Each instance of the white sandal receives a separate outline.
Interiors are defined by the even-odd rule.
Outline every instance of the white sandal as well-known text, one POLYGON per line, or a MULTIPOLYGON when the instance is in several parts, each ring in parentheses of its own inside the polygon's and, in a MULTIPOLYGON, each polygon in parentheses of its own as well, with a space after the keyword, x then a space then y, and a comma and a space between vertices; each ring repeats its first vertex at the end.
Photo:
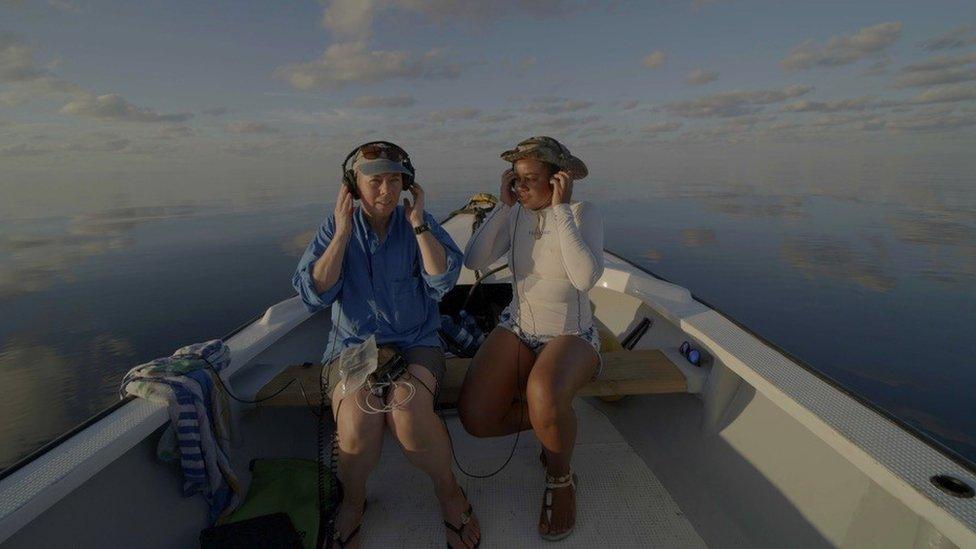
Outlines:
MULTIPOLYGON (((575 496, 577 492, 578 476, 571 472, 566 475, 559 477, 554 477, 547 474, 546 478, 543 509, 545 513, 546 522, 551 526, 552 507, 552 490, 561 488, 572 487, 575 496)), ((542 538, 548 541, 556 541, 564 539, 572 533, 576 525, 575 520, 573 526, 569 529, 563 532, 556 534, 540 534, 542 538)))

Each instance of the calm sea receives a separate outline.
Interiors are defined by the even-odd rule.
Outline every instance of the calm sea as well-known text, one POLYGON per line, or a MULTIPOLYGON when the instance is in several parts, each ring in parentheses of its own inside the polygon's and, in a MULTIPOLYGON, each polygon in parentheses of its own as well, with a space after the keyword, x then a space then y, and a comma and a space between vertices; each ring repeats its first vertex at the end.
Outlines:
MULTIPOLYGON (((646 182, 606 182, 595 177, 578 185, 576 198, 596 201, 605 215, 607 248, 694 292, 745 325, 968 458, 976 462, 976 364, 976 202, 973 170, 952 170, 936 161, 894 168, 867 163, 845 167, 843 176, 829 176, 831 166, 766 168, 760 172, 688 169, 650 174, 646 182)), ((288 187, 272 182, 249 186, 242 200, 142 198, 134 191, 52 209, 6 205, 0 223, 0 469, 117 401, 120 376, 132 365, 167 354, 183 344, 221 336, 293 292, 289 282, 296 262, 312 231, 330 209, 334 188, 314 185, 288 187)), ((496 191, 493 176, 461 185, 429 184, 429 211, 441 218, 477 191, 496 191)))

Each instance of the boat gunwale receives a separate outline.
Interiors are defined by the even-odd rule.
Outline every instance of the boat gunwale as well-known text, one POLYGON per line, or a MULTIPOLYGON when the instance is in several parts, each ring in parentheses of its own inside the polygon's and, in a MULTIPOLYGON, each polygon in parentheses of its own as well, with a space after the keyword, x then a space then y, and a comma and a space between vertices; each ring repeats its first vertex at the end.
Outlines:
MULTIPOLYGON (((121 399, 98 412, 59 436, 21 458, 6 468, 0 470, 0 482, 69 439, 136 399, 133 395, 126 395, 121 399)), ((263 312, 255 315, 226 334, 220 339, 227 340, 262 318, 263 312)))
MULTIPOLYGON (((844 386, 839 381, 759 334, 743 323, 689 290, 692 299, 718 313, 738 327, 764 344, 849 397, 892 422, 924 443, 972 474, 976 475, 976 462, 970 461, 960 454, 894 415, 865 397, 844 386)), ((611 250, 605 248, 605 252, 635 268, 661 281, 681 287, 683 286, 640 266, 611 250)))

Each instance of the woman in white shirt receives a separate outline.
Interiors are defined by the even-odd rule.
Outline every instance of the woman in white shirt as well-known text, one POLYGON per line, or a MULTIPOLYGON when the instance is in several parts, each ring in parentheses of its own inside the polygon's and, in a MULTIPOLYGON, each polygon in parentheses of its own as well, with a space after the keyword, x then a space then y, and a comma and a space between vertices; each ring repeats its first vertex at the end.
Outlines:
POLYGON ((593 320, 587 292, 603 274, 603 227, 601 215, 590 202, 571 202, 574 180, 587 176, 587 167, 552 137, 532 137, 500 156, 513 165, 501 175, 500 203, 470 239, 465 251, 465 266, 481 271, 506 254, 513 277, 513 299, 472 361, 461 391, 458 406, 461 420, 468 432, 478 437, 503 436, 531 427, 544 448, 540 458, 546 467, 546 483, 538 530, 545 539, 561 539, 570 534, 575 524, 575 477, 570 468, 578 423, 571 404, 575 393, 600 373, 599 339, 593 320))

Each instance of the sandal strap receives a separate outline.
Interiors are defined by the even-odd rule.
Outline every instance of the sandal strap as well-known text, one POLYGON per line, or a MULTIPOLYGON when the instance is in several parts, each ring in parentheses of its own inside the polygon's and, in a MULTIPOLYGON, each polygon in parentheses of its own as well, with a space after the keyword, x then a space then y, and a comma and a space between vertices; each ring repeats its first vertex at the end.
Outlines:
POLYGON ((558 477, 554 477, 550 475, 546 474, 546 489, 548 490, 569 487, 571 486, 575 488, 574 474, 570 471, 568 474, 558 477))
POLYGON ((466 510, 460 514, 461 521, 459 526, 455 526, 446 520, 443 521, 446 527, 450 528, 453 531, 460 536, 464 528, 470 521, 473 514, 473 508, 469 502, 468 506, 466 510))

